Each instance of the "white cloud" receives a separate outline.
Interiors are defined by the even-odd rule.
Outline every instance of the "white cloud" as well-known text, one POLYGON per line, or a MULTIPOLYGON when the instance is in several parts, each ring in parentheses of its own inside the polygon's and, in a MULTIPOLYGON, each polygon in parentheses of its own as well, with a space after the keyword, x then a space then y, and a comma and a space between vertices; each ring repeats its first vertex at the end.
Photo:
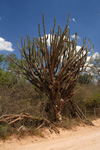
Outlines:
MULTIPOLYGON (((97 52, 95 52, 92 57, 92 59, 94 59, 100 57, 100 54, 97 52)), ((93 74, 90 72, 90 68, 93 67, 93 63, 90 63, 87 68, 86 71, 88 71, 92 74, 91 75, 93 74)), ((88 54, 87 59, 85 65, 86 66, 87 65, 89 61, 91 56, 89 51, 88 54)), ((48 38, 47 43, 49 47, 50 45, 50 34, 48 34, 47 36, 46 34, 46 38, 48 35, 48 38)), ((77 52, 80 50, 81 46, 77 45, 76 48, 77 52)), ((75 35, 70 36, 73 38, 75 38, 75 35)), ((62 54, 61 60, 62 62, 63 56, 62 54)), ((87 51, 84 51, 84 55, 86 52, 87 51)), ((78 38, 80 38, 79 35, 78 38)), ((43 37, 42 36, 42 38, 43 38, 43 37)), ((53 36, 53 38, 54 38, 54 37, 53 36)), ((59 37, 58 38, 59 40, 59 37)), ((51 40, 52 42, 52 39, 51 40)))
POLYGON ((76 19, 74 18, 71 19, 73 20, 71 21, 76 22, 76 19))
POLYGON ((78 51, 79 51, 81 47, 82 46, 78 46, 77 44, 76 49, 78 51))
MULTIPOLYGON (((47 34, 46 37, 48 37, 47 41, 47 45, 50 46, 50 34, 47 34)), ((53 40, 55 36, 51 36, 51 42, 52 44, 52 40, 53 40)), ((58 37, 58 41, 59 43, 60 36, 58 37)), ((62 39, 65 39, 65 35, 64 38, 62 39)), ((42 38, 43 40, 43 37, 42 38)))
MULTIPOLYGON (((75 39, 75 34, 70 36, 72 37, 71 38, 75 39)), ((77 36, 78 39, 81 39, 79 38, 81 37, 77 36)))
MULTIPOLYGON (((50 45, 50 34, 46 34, 46 39, 48 36, 47 43, 49 47, 50 45)), ((71 39, 72 37, 74 40, 75 36, 76 35, 71 35, 71 39)), ((82 46, 77 46, 77 50, 79 50, 81 47, 82 46)), ((52 37, 51 35, 51 43, 54 38, 54 35, 52 40, 52 37)), ((58 42, 60 38, 61 37, 58 37, 58 42)), ((80 39, 79 35, 78 37, 77 35, 78 39, 80 39)), ((65 39, 65 35, 64 38, 62 39, 65 39)), ((43 40, 43 37, 42 38, 43 40)))
POLYGON ((90 59, 90 56, 87 56, 87 63, 90 59))
MULTIPOLYGON (((92 57, 92 61, 93 60, 97 58, 100 58, 100 54, 97 52, 95 52, 92 57)), ((90 61, 89 68, 88 66, 86 70, 90 72, 92 76, 93 75, 94 75, 91 71, 91 67, 93 67, 93 63, 91 62, 90 61)), ((90 59, 91 56, 88 56, 87 58, 87 62, 86 65, 90 59)))
MULTIPOLYGON (((97 58, 100 58, 100 54, 97 52, 95 52, 92 57, 92 61, 93 60, 97 58)), ((87 62, 88 62, 91 56, 88 56, 87 58, 87 62)))
MULTIPOLYGON (((95 52, 92 57, 92 59, 94 59, 98 57, 100 57, 100 56, 98 52, 95 52)), ((46 38, 48 35, 48 38, 47 43, 49 47, 50 45, 50 34, 48 34, 47 36, 46 34, 46 38)), ((80 50, 81 46, 77 45, 76 48, 77 52, 80 50)), ((88 56, 87 55, 86 65, 90 59, 91 56, 88 56)), ((75 38, 75 35, 71 35, 72 38, 75 38)), ((93 64, 90 64, 90 66, 93 66, 93 64)), ((78 40, 80 38, 78 35, 78 40)), ((84 53, 85 55, 86 51, 84 51, 84 53)), ((89 52, 88 52, 88 55, 91 53, 89 52)), ((58 39, 60 38, 59 36, 58 39)), ((89 70, 88 68, 87 70, 89 70)), ((43 37, 42 36, 42 38, 43 38, 43 37)), ((54 37, 53 36, 53 38, 54 38, 54 37)), ((51 40, 52 42, 52 39, 51 40)), ((63 57, 63 56, 62 55, 62 57, 63 57)))
POLYGON ((47 35, 48 37, 47 43, 49 47, 50 45, 50 34, 47 35))
MULTIPOLYGON (((93 60, 97 58, 100 58, 100 54, 97 52, 95 52, 92 57, 92 61, 93 60)), ((86 61, 86 65, 89 61, 91 56, 90 54, 89 56, 90 52, 88 52, 87 60, 86 61)), ((81 46, 77 45, 76 48, 77 52, 80 50, 81 46)), ((92 62, 90 65, 91 66, 93 66, 92 62)), ((84 51, 84 55, 86 52, 87 51, 84 51)))
POLYGON ((100 57, 100 54, 97 52, 96 51, 93 55, 92 59, 95 59, 100 57))
MULTIPOLYGON (((50 46, 50 34, 46 34, 46 39, 48 37, 47 41, 47 45, 50 46)), ((51 35, 51 43, 54 38, 54 35, 53 38, 51 35)), ((61 37, 58 37, 58 41, 60 38, 61 37)), ((42 38, 43 40, 43 37, 42 38)))
POLYGON ((0 17, 0 22, 2 19, 2 17, 0 17))
POLYGON ((0 38, 0 50, 12 51, 11 52, 15 50, 12 48, 12 43, 8 41, 7 41, 1 37, 0 38))
MULTIPOLYGON (((48 37, 47 41, 47 45, 50 46, 50 34, 46 34, 46 39, 48 37)), ((43 41, 43 37, 41 37, 42 39, 43 41)))

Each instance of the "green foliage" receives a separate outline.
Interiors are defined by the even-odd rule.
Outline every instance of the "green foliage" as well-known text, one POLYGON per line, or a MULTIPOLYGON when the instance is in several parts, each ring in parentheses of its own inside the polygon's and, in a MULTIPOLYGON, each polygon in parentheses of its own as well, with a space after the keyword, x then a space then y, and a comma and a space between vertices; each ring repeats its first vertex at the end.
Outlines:
POLYGON ((85 105, 88 107, 92 107, 92 108, 96 107, 100 107, 100 90, 99 92, 93 93, 91 93, 90 97, 88 97, 85 101, 85 105))
POLYGON ((97 85, 100 90, 100 79, 98 79, 97 84, 97 85))
POLYGON ((99 88, 95 85, 91 84, 87 84, 79 85, 78 83, 77 89, 79 89, 76 94, 77 95, 74 95, 73 99, 84 112, 85 107, 86 109, 87 107, 90 111, 92 108, 92 111, 94 107, 100 107, 100 89, 97 89, 99 88))
MULTIPOLYGON (((14 70, 18 69, 17 65, 11 61, 8 57, 5 57, 4 59, 5 63, 6 64, 4 64, 6 69, 11 69, 9 70, 16 69, 14 70)), ((9 56, 13 58, 13 59, 16 63, 20 63, 20 58, 19 60, 15 54, 10 54, 9 56)))
POLYGON ((9 71, 0 70, 0 83, 4 85, 8 86, 14 83, 15 81, 16 83, 16 75, 15 74, 11 74, 13 73, 9 71))
POLYGON ((97 55, 96 58, 91 61, 91 65, 92 63, 93 65, 90 71, 91 71, 94 77, 98 79, 99 77, 100 79, 100 55, 97 55))
MULTIPOLYGON (((18 70, 18 69, 17 65, 8 59, 8 57, 3 57, 5 56, 1 54, 0 57, 0 84, 7 86, 11 86, 20 80, 22 80, 24 79, 19 76, 15 74, 17 73, 15 73, 11 70, 14 69, 18 70)), ((19 63, 20 61, 15 54, 10 54, 10 55, 14 60, 17 64, 18 61, 19 63)))
POLYGON ((4 60, 4 55, 2 53, 0 56, 0 69, 1 67, 1 66, 4 60))
POLYGON ((0 125, 0 138, 4 139, 7 138, 7 129, 8 129, 6 125, 0 125))
POLYGON ((78 81, 80 84, 90 84, 92 81, 92 76, 89 75, 85 73, 86 74, 81 75, 78 81))

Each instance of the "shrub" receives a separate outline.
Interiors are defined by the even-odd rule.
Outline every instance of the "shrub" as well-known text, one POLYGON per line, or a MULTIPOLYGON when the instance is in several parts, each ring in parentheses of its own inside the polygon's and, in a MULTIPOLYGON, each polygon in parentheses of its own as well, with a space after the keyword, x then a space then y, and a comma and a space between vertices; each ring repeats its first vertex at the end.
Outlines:
POLYGON ((7 138, 7 131, 8 129, 6 125, 0 125, 0 138, 4 139, 7 138))

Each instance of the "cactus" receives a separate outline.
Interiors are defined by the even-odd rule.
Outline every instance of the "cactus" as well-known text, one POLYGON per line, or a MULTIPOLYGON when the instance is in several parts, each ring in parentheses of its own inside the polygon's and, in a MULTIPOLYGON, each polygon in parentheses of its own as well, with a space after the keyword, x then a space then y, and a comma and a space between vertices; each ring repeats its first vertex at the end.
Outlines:
MULTIPOLYGON (((71 41, 70 36, 70 31, 68 27, 70 16, 68 16, 67 24, 66 24, 65 28, 62 33, 62 30, 59 24, 58 29, 58 30, 59 31, 55 32, 56 19, 54 19, 54 25, 52 30, 50 30, 50 46, 48 46, 47 39, 48 41, 48 36, 46 35, 44 19, 44 13, 43 16, 43 36, 41 36, 40 27, 40 25, 38 25, 39 38, 33 38, 33 41, 31 42, 30 36, 27 36, 27 46, 24 38, 24 42, 23 43, 23 38, 21 38, 21 49, 18 44, 17 42, 17 44, 19 49, 21 53, 21 63, 17 64, 13 59, 8 56, 20 69, 21 70, 17 72, 21 74, 26 78, 26 79, 36 86, 36 88, 42 91, 44 91, 51 101, 53 107, 55 111, 56 117, 57 120, 61 120, 61 113, 65 103, 69 101, 72 97, 74 93, 74 88, 78 80, 82 73, 86 71, 86 69, 89 65, 89 61, 86 65, 87 56, 92 48, 94 52, 94 47, 91 43, 91 46, 90 43, 90 39, 87 45, 86 44, 86 37, 84 41, 83 39, 83 44, 81 48, 77 51, 76 47, 77 45, 77 33, 75 33, 75 37, 76 38, 71 41), (90 48, 88 48, 89 44, 90 46, 90 48)), ((93 53, 91 54, 90 60, 91 60, 93 53)))

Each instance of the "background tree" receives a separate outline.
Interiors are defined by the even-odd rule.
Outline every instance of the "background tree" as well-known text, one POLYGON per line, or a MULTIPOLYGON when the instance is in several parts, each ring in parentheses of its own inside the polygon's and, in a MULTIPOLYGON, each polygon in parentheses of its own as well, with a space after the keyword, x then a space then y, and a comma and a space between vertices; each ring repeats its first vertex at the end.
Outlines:
MULTIPOLYGON (((4 56, 4 55, 1 54, 0 57, 0 83, 3 85, 7 86, 11 86, 15 84, 15 83, 19 81, 17 80, 20 80, 20 77, 13 72, 12 69, 14 69, 18 70, 18 69, 17 65, 12 62, 9 58, 4 56)), ((15 54, 10 54, 9 56, 13 58, 14 60, 15 61, 20 63, 20 61, 15 54)))
POLYGON ((94 76, 95 79, 96 77, 97 81, 100 77, 100 55, 95 55, 97 56, 93 59, 92 60, 91 62, 92 66, 90 69, 91 74, 94 76))
POLYGON ((92 79, 93 79, 92 75, 91 75, 84 73, 84 74, 80 76, 78 82, 81 84, 88 84, 92 83, 92 79))
POLYGON ((99 87, 98 88, 100 87, 99 85, 100 85, 99 81, 100 83, 100 54, 96 53, 96 55, 94 55, 91 61, 89 71, 92 77, 92 82, 99 87))
POLYGON ((4 59, 4 55, 2 53, 0 56, 0 70, 4 68, 3 65, 4 59))
MULTIPOLYGON (((14 61, 14 59, 8 56, 12 62, 13 62, 18 66, 19 70, 14 69, 14 71, 23 76, 30 82, 34 85, 35 85, 39 93, 39 90, 43 91, 49 98, 51 102, 52 106, 54 110, 55 117, 58 121, 62 120, 62 111, 65 105, 69 101, 71 101, 71 99, 74 94, 74 88, 78 80, 82 73, 83 72, 85 71, 88 66, 90 61, 89 61, 87 65, 86 63, 87 57, 89 52, 93 46, 92 43, 89 49, 88 48, 88 47, 90 43, 90 39, 87 45, 85 47, 86 41, 86 37, 84 41, 83 39, 83 45, 78 51, 76 47, 77 45, 77 33, 75 33, 75 39, 71 41, 70 36, 70 30, 68 27, 68 25, 70 17, 68 17, 68 20, 65 28, 62 33, 62 30, 59 24, 58 29, 58 30, 59 31, 55 32, 56 19, 54 19, 54 23, 53 30, 50 30, 50 46, 48 46, 48 35, 46 35, 44 19, 44 13, 43 15, 43 34, 41 37, 40 26, 39 24, 38 26, 39 38, 33 38, 33 41, 31 42, 30 36, 27 36, 27 46, 25 38, 23 43, 23 38, 21 38, 21 49, 18 44, 18 47, 21 53, 21 63, 14 61)), ((90 60, 91 60, 92 56, 91 54, 90 60)))

